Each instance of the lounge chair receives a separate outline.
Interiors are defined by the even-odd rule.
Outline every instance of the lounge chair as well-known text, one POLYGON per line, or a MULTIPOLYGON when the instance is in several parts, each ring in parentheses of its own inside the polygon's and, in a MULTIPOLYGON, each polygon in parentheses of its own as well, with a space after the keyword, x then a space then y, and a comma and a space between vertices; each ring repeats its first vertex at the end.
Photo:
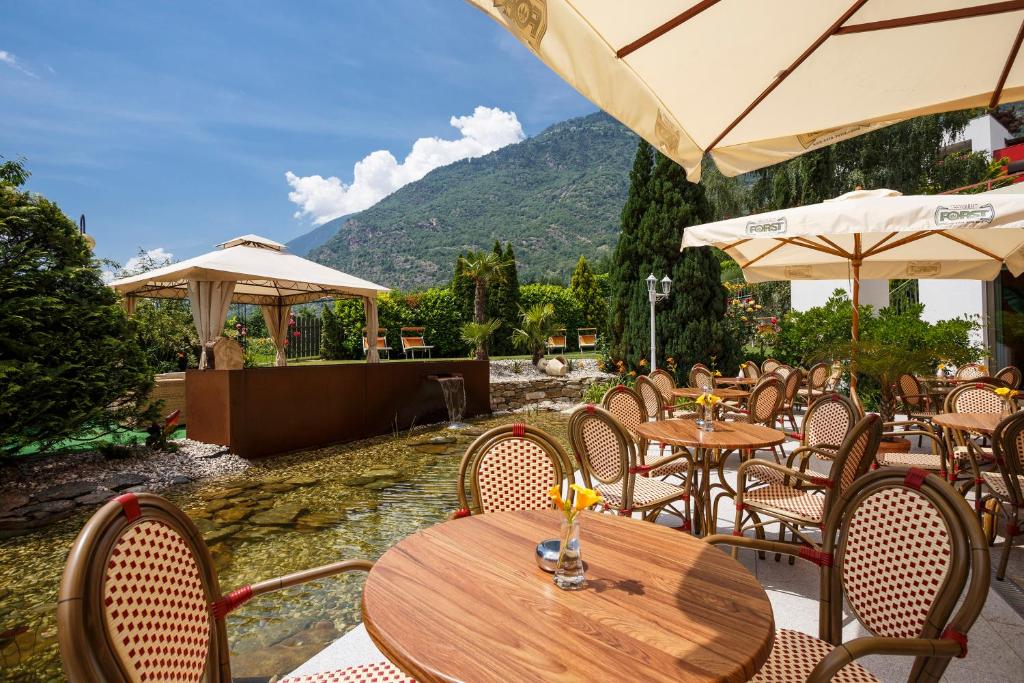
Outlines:
MULTIPOLYGON (((378 353, 383 355, 389 360, 391 348, 388 344, 387 339, 387 328, 378 328, 377 347, 378 353)), ((364 327, 362 337, 362 347, 364 355, 366 355, 369 347, 367 337, 367 331, 364 327)))
POLYGON ((597 328, 578 328, 578 345, 579 351, 590 350, 596 349, 597 343, 597 328))
POLYGON ((420 352, 421 359, 424 351, 429 358, 434 347, 427 344, 424 335, 425 327, 402 327, 400 331, 403 354, 406 358, 415 358, 416 351, 420 352))
POLYGON ((564 353, 567 345, 566 328, 556 330, 554 334, 548 337, 546 344, 547 352, 550 353, 564 353))

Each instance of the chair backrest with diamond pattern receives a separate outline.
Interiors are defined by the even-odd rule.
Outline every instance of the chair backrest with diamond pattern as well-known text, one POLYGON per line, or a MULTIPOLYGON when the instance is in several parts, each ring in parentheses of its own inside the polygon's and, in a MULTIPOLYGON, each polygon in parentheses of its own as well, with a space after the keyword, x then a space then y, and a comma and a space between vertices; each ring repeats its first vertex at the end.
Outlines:
MULTIPOLYGON (((966 500, 937 475, 910 468, 886 468, 859 477, 830 511, 823 534, 823 553, 830 561, 823 563, 821 638, 836 645, 843 643, 843 598, 864 627, 875 637, 945 639, 958 643, 966 652, 966 634, 978 616, 987 596, 989 584, 989 550, 977 520, 966 500), (963 600, 956 614, 949 618, 962 596, 963 600)), ((950 657, 917 656, 908 680, 939 680, 950 657)), ((894 649, 900 647, 900 642, 889 641, 894 649)))
POLYGON ((995 385, 983 382, 960 384, 948 394, 945 403, 945 412, 962 413, 1002 413, 1006 405, 1006 400, 997 394, 995 385))
POLYGON ((826 515, 833 505, 852 485, 858 478, 868 471, 875 458, 882 434, 882 423, 879 415, 871 413, 860 419, 851 429, 842 443, 830 468, 825 499, 825 511, 826 515))
POLYGON ((955 374, 955 378, 959 380, 968 380, 986 376, 988 373, 987 369, 982 365, 978 363, 969 363, 958 368, 955 374))
POLYGON ((831 369, 827 363, 821 362, 812 366, 807 373, 807 384, 809 391, 816 392, 822 392, 829 378, 831 369))
POLYGON ((472 514, 506 511, 541 510, 554 508, 548 492, 553 485, 560 485, 564 499, 570 495, 568 487, 574 469, 565 451, 552 436, 540 429, 524 424, 513 424, 496 427, 479 436, 468 448, 462 459, 458 481, 458 491, 461 508, 470 510, 472 514))
POLYGON ((631 508, 634 473, 629 472, 635 468, 637 459, 634 443, 625 428, 608 411, 593 405, 579 407, 570 417, 568 428, 570 442, 587 486, 594 487, 593 480, 605 484, 622 483, 623 508, 631 508))
POLYGON ((625 427, 635 443, 642 444, 645 450, 647 442, 636 431, 636 427, 647 422, 650 417, 643 399, 636 391, 624 385, 617 385, 610 388, 603 396, 601 406, 613 415, 620 424, 625 427))
POLYGON ((750 424, 759 424, 770 427, 775 423, 778 413, 782 407, 784 396, 784 390, 783 383, 775 375, 767 375, 755 385, 751 392, 748 400, 747 417, 750 424))
POLYGON ((773 358, 769 358, 764 361, 761 366, 761 371, 766 374, 772 372, 783 364, 779 361, 773 358))
POLYGON ((653 381, 645 376, 639 376, 636 380, 635 389, 641 398, 644 404, 646 412, 649 418, 660 419, 664 418, 664 400, 660 391, 653 381))
POLYGON ((925 401, 927 393, 922 384, 917 377, 910 373, 903 373, 898 377, 896 385, 898 395, 902 403, 910 409, 919 408, 925 401))
POLYGON ((671 405, 675 402, 671 391, 676 388, 676 383, 674 377, 668 372, 661 369, 657 369, 650 373, 649 377, 661 393, 664 405, 671 405))
POLYGON ((712 391, 715 386, 713 373, 708 368, 700 364, 693 366, 689 374, 689 381, 691 387, 700 389, 704 391, 712 391))
POLYGON ((802 445, 818 448, 826 447, 830 450, 837 449, 844 441, 859 418, 857 410, 848 398, 839 394, 833 393, 821 396, 812 403, 805 414, 803 425, 802 445))
POLYGON ((993 432, 992 440, 993 448, 993 455, 1003 479, 1009 495, 1010 502, 1018 508, 1024 507, 1024 492, 1020 483, 1024 477, 1024 411, 1013 414, 1002 420, 993 432))
POLYGON ((786 366, 781 366, 774 371, 777 375, 782 376, 784 389, 784 406, 791 406, 800 388, 803 378, 803 372, 799 369, 786 366))
POLYGON ((230 680, 227 642, 223 619, 213 619, 210 606, 221 598, 213 561, 199 531, 182 511, 158 495, 125 494, 107 503, 86 523, 71 548, 61 583, 58 600, 58 636, 65 672, 71 681, 157 681, 222 683, 230 680))
POLYGON ((744 376, 753 379, 758 379, 762 374, 761 370, 756 362, 749 360, 743 364, 742 370, 744 376))
POLYGON ((1001 369, 996 373, 995 378, 1004 382, 1011 388, 1016 389, 1020 388, 1022 380, 1022 375, 1020 369, 1011 365, 1001 369))

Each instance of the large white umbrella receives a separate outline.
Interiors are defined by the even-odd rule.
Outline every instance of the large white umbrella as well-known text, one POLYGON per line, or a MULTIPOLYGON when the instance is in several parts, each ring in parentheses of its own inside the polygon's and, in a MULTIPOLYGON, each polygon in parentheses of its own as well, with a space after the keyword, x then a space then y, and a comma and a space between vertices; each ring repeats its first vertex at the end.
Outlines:
POLYGON ((870 191, 858 190, 821 203, 689 227, 683 231, 682 247, 712 246, 723 250, 739 264, 747 281, 851 279, 852 285, 853 320, 852 339, 859 339, 859 292, 861 279, 995 279, 1004 264, 1016 276, 1024 271, 1024 195, 1008 194, 952 195, 903 195, 897 191, 883 189, 870 191))
POLYGON ((702 155, 710 151, 722 173, 733 175, 764 167, 904 119, 929 113, 1000 104, 1024 99, 1024 64, 1016 63, 1024 32, 1024 1, 960 0, 724 0, 468 0, 507 29, 575 89, 686 168, 691 180, 698 180, 702 155))
MULTIPOLYGON (((114 281, 109 285, 123 295, 130 311, 136 297, 159 298, 189 298, 203 351, 199 367, 206 367, 206 344, 221 333, 230 302, 260 304, 270 332, 277 346, 277 365, 286 365, 284 351, 290 307, 294 304, 310 302, 326 298, 361 297, 367 310, 368 339, 376 339, 376 297, 387 288, 286 252, 284 245, 256 235, 245 235, 221 244, 218 249, 194 258, 114 281)), ((375 346, 371 343, 367 356, 369 362, 378 360, 375 346)))

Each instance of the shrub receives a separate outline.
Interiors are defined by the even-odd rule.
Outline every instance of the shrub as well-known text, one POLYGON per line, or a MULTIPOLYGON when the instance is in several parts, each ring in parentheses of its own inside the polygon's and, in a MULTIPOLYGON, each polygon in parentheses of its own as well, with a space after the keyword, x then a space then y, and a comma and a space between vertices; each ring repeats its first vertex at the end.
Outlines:
POLYGON ((553 319, 557 327, 566 327, 567 341, 571 346, 575 345, 578 327, 588 327, 584 317, 582 305, 573 295, 570 289, 564 286, 549 284, 530 284, 520 286, 521 306, 527 310, 539 304, 550 303, 554 309, 553 319))

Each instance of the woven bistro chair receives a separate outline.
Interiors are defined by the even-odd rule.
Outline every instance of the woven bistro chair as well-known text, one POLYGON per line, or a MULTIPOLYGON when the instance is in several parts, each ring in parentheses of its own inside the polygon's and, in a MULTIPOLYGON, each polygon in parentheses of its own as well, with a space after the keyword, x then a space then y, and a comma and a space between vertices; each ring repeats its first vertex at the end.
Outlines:
POLYGON ((965 501, 940 478, 913 468, 879 470, 858 478, 830 508, 823 530, 821 549, 722 535, 709 536, 705 540, 712 544, 789 554, 814 563, 820 567, 819 637, 789 630, 778 631, 768 660, 751 680, 756 683, 806 682, 869 683, 879 680, 855 661, 868 655, 895 655, 915 657, 908 682, 939 682, 951 659, 967 656, 968 632, 984 606, 989 587, 989 552, 981 530, 965 501), (843 602, 870 635, 843 642, 843 602))
POLYGON ((941 413, 945 396, 941 393, 931 390, 912 373, 904 373, 899 376, 895 385, 898 398, 905 408, 907 417, 913 420, 929 421, 934 416, 941 413))
POLYGON ((638 376, 635 385, 637 393, 641 396, 650 419, 661 420, 677 417, 689 419, 697 417, 695 412, 677 412, 671 392, 674 387, 674 382, 670 386, 671 376, 661 370, 657 370, 649 376, 638 376))
POLYGON ((788 368, 788 372, 783 372, 787 366, 781 366, 773 372, 782 377, 784 388, 783 404, 780 409, 778 419, 781 426, 785 428, 785 420, 788 416, 793 429, 797 431, 798 427, 795 416, 795 408, 797 395, 803 379, 803 371, 798 368, 788 368))
MULTIPOLYGON (((609 412, 630 435, 636 448, 639 467, 646 468, 645 475, 660 478, 672 476, 690 476, 692 454, 683 447, 674 449, 668 456, 664 456, 664 446, 660 449, 659 457, 655 462, 647 463, 649 442, 635 429, 652 418, 652 413, 648 412, 647 404, 640 393, 623 385, 616 385, 608 390, 602 398, 602 407, 609 412)), ((642 387, 643 383, 638 382, 638 387, 642 387)), ((655 420, 658 413, 654 411, 655 420)))
POLYGON ((873 462, 881 437, 882 427, 879 415, 869 414, 854 425, 835 454, 827 477, 762 460, 742 462, 737 471, 736 517, 733 534, 739 536, 751 528, 759 538, 764 538, 764 525, 777 522, 780 527, 779 542, 785 542, 787 530, 791 532, 795 543, 804 542, 817 550, 818 546, 803 530, 809 528, 822 528, 830 510, 855 480, 866 472, 873 462), (751 468, 775 470, 784 475, 782 483, 771 483, 751 490, 747 485, 747 476, 751 468), (762 522, 761 516, 773 519, 762 522), (745 525, 745 520, 752 523, 745 525))
POLYGON ((761 377, 762 373, 760 368, 756 362, 748 360, 742 364, 741 370, 742 370, 744 376, 753 379, 757 379, 761 377))
POLYGON ((959 368, 958 368, 954 376, 958 380, 971 380, 983 377, 988 376, 988 371, 986 367, 979 363, 969 363, 959 368))
POLYGON ((1019 389, 1022 381, 1022 374, 1019 368, 1011 365, 1001 369, 995 374, 995 378, 1006 383, 1006 385, 1013 389, 1019 389))
POLYGON ((781 362, 773 358, 769 358, 764 361, 761 365, 761 373, 766 374, 772 372, 777 368, 783 364, 781 362))
POLYGON ((690 387, 699 389, 709 392, 713 391, 715 387, 715 382, 713 373, 705 366, 701 364, 696 364, 691 369, 689 375, 689 381, 690 387))
POLYGON ((822 395, 826 392, 826 386, 830 377, 831 369, 830 365, 824 362, 813 365, 808 371, 805 378, 805 386, 798 389, 797 398, 808 406, 818 397, 822 395))
MULTIPOLYGON (((373 563, 366 560, 348 560, 256 583, 222 595, 211 555, 194 523, 177 507, 158 495, 127 493, 108 502, 89 519, 77 537, 68 556, 59 591, 57 611, 58 639, 65 672, 71 683, 160 681, 166 683, 230 683, 231 677, 225 616, 249 600, 264 594, 351 571, 369 571, 373 563)), ((413 681, 388 661, 378 662, 319 674, 314 677, 288 678, 281 683, 413 681)))
POLYGON ((1013 414, 1002 420, 993 433, 993 453, 998 471, 982 471, 983 483, 990 493, 984 496, 984 503, 993 498, 999 509, 1005 517, 1004 544, 996 574, 998 580, 1004 579, 1010 553, 1015 537, 1024 532, 1021 526, 1024 503, 1024 412, 1013 414))
POLYGON ((552 486, 560 485, 564 499, 569 501, 572 492, 569 487, 573 480, 574 467, 570 458, 554 437, 540 429, 519 423, 492 428, 478 437, 468 448, 461 461, 457 483, 460 507, 452 516, 456 518, 491 512, 553 509, 553 503, 547 492, 552 486))
POLYGON ((662 404, 667 418, 676 417, 676 399, 671 392, 676 388, 676 383, 672 374, 662 369, 656 369, 648 375, 649 379, 657 388, 663 399, 662 404))
POLYGON ((692 472, 688 472, 683 486, 677 486, 652 477, 636 475, 649 473, 650 469, 639 464, 635 443, 626 430, 609 412, 597 406, 589 405, 578 408, 570 417, 568 426, 569 438, 586 486, 600 492, 605 501, 606 508, 626 517, 638 512, 644 520, 654 521, 662 511, 678 516, 682 522, 680 529, 688 532, 691 528, 690 503, 692 472), (681 511, 676 506, 680 503, 684 504, 681 511))
MULTIPOLYGON (((995 463, 992 448, 984 445, 984 439, 958 430, 946 429, 945 440, 950 458, 948 477, 951 484, 958 485, 964 495, 974 487, 976 511, 980 517, 982 513, 982 469, 992 469, 995 463)), ((987 413, 1000 414, 1016 411, 1016 402, 1012 399, 1004 399, 996 393, 997 385, 983 381, 960 384, 947 395, 945 402, 944 411, 948 413, 987 413)))

